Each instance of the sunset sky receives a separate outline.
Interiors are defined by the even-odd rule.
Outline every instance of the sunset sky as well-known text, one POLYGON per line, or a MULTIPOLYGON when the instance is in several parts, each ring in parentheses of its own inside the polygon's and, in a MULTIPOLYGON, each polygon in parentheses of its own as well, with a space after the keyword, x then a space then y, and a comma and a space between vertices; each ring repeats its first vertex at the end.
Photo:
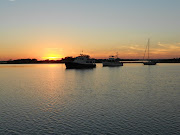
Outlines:
POLYGON ((60 59, 66 56, 76 56, 80 54, 83 49, 84 54, 88 54, 94 58, 108 58, 109 55, 113 55, 118 52, 120 58, 143 58, 145 48, 148 38, 150 38, 150 58, 175 58, 180 57, 180 0, 0 0, 0 61, 3 60, 25 58, 50 59, 60 59))

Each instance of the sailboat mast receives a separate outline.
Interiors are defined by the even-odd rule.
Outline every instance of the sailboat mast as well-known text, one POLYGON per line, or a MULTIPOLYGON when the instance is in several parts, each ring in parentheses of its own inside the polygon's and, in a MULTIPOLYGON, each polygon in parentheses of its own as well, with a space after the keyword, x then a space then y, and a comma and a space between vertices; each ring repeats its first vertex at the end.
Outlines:
POLYGON ((148 61, 149 59, 149 47, 150 39, 148 39, 148 61))

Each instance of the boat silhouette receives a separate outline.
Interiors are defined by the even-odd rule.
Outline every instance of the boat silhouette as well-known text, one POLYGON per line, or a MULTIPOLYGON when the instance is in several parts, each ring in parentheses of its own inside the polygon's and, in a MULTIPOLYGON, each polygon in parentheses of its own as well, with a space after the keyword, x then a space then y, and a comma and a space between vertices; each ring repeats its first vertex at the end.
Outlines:
POLYGON ((90 59, 90 56, 89 55, 79 54, 81 55, 69 61, 66 61, 65 64, 67 69, 82 69, 91 68, 95 68, 96 66, 95 61, 90 59))

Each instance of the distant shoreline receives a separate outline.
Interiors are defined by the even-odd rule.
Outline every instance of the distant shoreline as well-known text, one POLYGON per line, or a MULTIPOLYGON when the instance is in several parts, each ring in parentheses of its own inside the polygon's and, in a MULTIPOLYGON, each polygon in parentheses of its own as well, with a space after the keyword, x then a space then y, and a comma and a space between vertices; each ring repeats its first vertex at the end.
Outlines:
MULTIPOLYGON (((17 59, 17 60, 1 61, 0 60, 0 64, 47 64, 53 63, 55 64, 60 63, 64 63, 68 60, 65 59, 59 60, 42 60, 38 61, 37 59, 17 59)), ((157 63, 180 63, 180 58, 174 58, 172 59, 150 59, 151 61, 155 61, 157 63)), ((118 61, 121 61, 123 63, 142 63, 145 61, 141 59, 118 59, 118 61)), ((103 63, 101 62, 108 60, 106 59, 92 59, 96 62, 94 63, 103 63)))

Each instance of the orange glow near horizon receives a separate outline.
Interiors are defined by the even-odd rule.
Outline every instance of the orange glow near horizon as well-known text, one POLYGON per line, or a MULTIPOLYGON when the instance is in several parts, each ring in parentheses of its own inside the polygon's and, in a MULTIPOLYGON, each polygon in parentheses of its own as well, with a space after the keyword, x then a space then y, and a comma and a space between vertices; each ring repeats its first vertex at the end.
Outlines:
POLYGON ((46 59, 53 60, 58 60, 62 58, 56 57, 42 57, 43 60, 48 60, 46 59))
POLYGON ((53 60, 61 60, 59 59, 63 58, 63 56, 58 54, 49 54, 46 56, 41 58, 44 60, 48 60, 46 59, 53 60))
POLYGON ((46 48, 45 47, 44 52, 41 58, 41 59, 45 60, 49 59, 50 60, 59 60, 64 57, 62 54, 62 50, 58 48, 46 48))
MULTIPOLYGON (((1 49, 0 52, 0 61, 7 61, 11 59, 13 60, 18 59, 26 59, 28 58, 42 60, 48 60, 46 59, 53 60, 60 60, 65 57, 70 56, 75 57, 79 55, 80 49, 78 48, 66 47, 68 46, 67 44, 65 48, 62 44, 60 48, 56 47, 52 48, 47 48, 40 47, 32 51, 30 47, 18 49, 17 51, 14 51, 14 48, 9 50, 5 48, 1 49)), ((142 59, 144 54, 144 50, 145 50, 144 46, 140 44, 141 45, 135 44, 136 45, 130 44, 132 45, 127 44, 129 45, 123 45, 118 47, 114 49, 98 48, 99 49, 89 48, 85 48, 85 50, 84 54, 90 55, 91 58, 100 59, 106 59, 111 55, 116 55, 116 52, 118 52, 118 57, 122 59, 142 59)), ((179 51, 180 53, 180 43, 172 43, 170 44, 158 42, 154 44, 153 44, 151 48, 150 49, 150 58, 155 59, 164 59, 179 58, 180 56, 179 51)))
POLYGON ((62 57, 59 55, 60 56, 54 55, 50 55, 52 56, 42 57, 43 60, 48 60, 46 59, 53 60, 61 60, 59 59, 64 58, 62 57))

